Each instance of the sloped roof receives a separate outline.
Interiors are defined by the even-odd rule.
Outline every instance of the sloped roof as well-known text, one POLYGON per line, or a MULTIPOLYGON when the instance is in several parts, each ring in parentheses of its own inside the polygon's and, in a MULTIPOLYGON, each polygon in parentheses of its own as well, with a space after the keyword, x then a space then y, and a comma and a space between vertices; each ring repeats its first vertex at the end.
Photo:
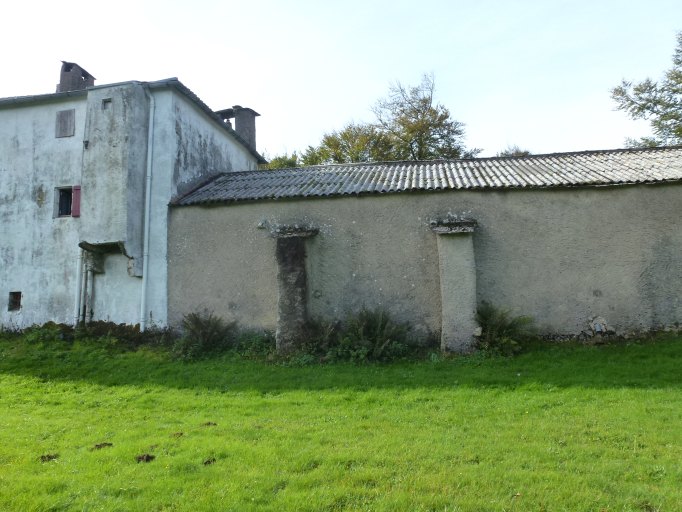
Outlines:
POLYGON ((85 89, 54 93, 36 95, 0 98, 0 109, 26 105, 47 103, 75 97, 87 97, 87 90, 101 89, 131 84, 142 85, 154 89, 172 88, 185 96, 217 124, 232 135, 260 164, 268 163, 265 159, 253 148, 227 123, 223 122, 222 118, 214 112, 191 90, 183 84, 176 77, 156 81, 146 82, 131 81, 91 86, 85 89))
POLYGON ((599 186, 676 181, 682 180, 682 147, 607 150, 539 155, 524 157, 502 157, 456 160, 415 161, 326 165, 289 169, 236 172, 221 174, 179 199, 173 204, 184 205, 291 198, 299 198, 441 190, 477 190, 587 186, 599 186))

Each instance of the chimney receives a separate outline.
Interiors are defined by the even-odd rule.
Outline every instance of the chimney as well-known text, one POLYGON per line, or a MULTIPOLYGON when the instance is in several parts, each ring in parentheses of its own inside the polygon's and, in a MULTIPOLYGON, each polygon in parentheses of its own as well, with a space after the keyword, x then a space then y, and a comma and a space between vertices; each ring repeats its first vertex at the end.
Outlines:
POLYGON ((56 88, 56 92, 66 92, 70 91, 83 90, 90 86, 93 86, 95 78, 77 64, 70 62, 62 61, 60 76, 60 81, 56 88))
POLYGON ((235 132, 256 152, 256 139, 255 118, 260 115, 252 109, 236 105, 231 108, 215 112, 231 127, 230 119, 235 118, 235 132))

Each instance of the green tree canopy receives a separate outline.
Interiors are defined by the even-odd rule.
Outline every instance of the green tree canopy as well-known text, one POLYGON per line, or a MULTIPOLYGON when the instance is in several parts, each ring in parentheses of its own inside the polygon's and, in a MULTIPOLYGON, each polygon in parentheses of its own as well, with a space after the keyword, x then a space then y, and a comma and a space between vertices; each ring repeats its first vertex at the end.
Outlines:
POLYGON ((302 156, 302 164, 309 165, 328 163, 337 163, 400 160, 424 160, 442 158, 446 159, 474 157, 480 150, 466 148, 464 144, 464 124, 452 119, 449 110, 442 105, 434 102, 435 83, 432 76, 425 74, 419 86, 407 87, 399 83, 390 87, 388 96, 378 101, 372 109, 376 120, 370 123, 351 123, 342 129, 325 134, 318 146, 309 146, 302 156))
POLYGON ((263 169, 274 169, 293 168, 298 167, 299 163, 297 154, 295 151, 290 155, 287 153, 273 157, 269 161, 268 163, 260 167, 263 169))
POLYGON ((367 162, 391 159, 390 143, 387 137, 373 125, 367 124, 350 123, 341 130, 325 134, 317 147, 309 146, 301 157, 305 165, 313 165, 327 163, 367 162))
POLYGON ((658 83, 648 78, 641 82, 634 84, 630 81, 623 80, 621 84, 611 90, 611 96, 616 101, 618 110, 623 110, 633 119, 649 119, 654 136, 642 138, 638 140, 628 139, 626 144, 631 147, 639 147, 673 145, 682 144, 682 31, 677 36, 677 45, 673 57, 673 67, 665 72, 663 79, 658 83))
POLYGON ((497 157, 520 157, 529 156, 532 154, 530 151, 523 149, 517 145, 511 145, 496 154, 497 157))

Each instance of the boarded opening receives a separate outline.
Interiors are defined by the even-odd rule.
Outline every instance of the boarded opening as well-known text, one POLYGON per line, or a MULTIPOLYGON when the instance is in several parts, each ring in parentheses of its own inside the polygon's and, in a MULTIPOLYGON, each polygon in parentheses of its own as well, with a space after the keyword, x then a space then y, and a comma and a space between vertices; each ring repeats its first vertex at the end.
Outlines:
POLYGON ((56 119, 56 138, 69 137, 74 136, 75 132, 75 109, 69 109, 71 110, 58 111, 56 119))

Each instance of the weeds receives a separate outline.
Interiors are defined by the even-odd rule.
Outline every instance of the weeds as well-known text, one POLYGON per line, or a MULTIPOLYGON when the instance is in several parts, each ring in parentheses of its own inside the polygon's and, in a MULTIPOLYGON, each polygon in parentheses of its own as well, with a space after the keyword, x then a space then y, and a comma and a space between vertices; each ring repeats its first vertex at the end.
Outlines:
POLYGON ((69 325, 50 322, 40 325, 34 325, 22 330, 2 331, 3 336, 21 336, 28 344, 42 344, 60 342, 71 343, 75 341, 86 343, 93 343, 106 348, 124 350, 135 350, 143 346, 153 346, 170 347, 177 338, 177 334, 171 328, 158 328, 152 327, 141 333, 138 325, 118 324, 111 322, 95 321, 75 327, 69 325))
POLYGON ((512 356, 522 351, 526 340, 534 336, 533 319, 527 316, 512 316, 510 311, 499 309, 487 302, 483 301, 477 310, 476 319, 482 331, 477 343, 477 348, 486 354, 495 355, 512 356))
POLYGON ((42 325, 35 325, 28 328, 23 331, 23 336, 26 342, 34 344, 44 343, 58 341, 72 341, 74 338, 74 328, 65 324, 58 324, 54 322, 48 322, 42 325))
POLYGON ((292 356, 292 360, 301 364, 308 364, 316 362, 351 362, 356 364, 370 362, 388 362, 415 355, 424 350, 410 338, 410 326, 405 323, 395 323, 384 310, 372 310, 362 309, 358 314, 348 316, 345 321, 336 323, 310 322, 307 337, 298 353, 292 356))
POLYGON ((245 359, 268 360, 274 358, 276 349, 275 339, 272 333, 257 331, 245 330, 238 333, 232 350, 239 356, 245 359))
POLYGON ((221 353, 234 346, 237 332, 235 323, 226 321, 209 311, 186 314, 182 322, 183 335, 174 343, 173 351, 179 359, 190 360, 199 359, 214 354, 221 353))

